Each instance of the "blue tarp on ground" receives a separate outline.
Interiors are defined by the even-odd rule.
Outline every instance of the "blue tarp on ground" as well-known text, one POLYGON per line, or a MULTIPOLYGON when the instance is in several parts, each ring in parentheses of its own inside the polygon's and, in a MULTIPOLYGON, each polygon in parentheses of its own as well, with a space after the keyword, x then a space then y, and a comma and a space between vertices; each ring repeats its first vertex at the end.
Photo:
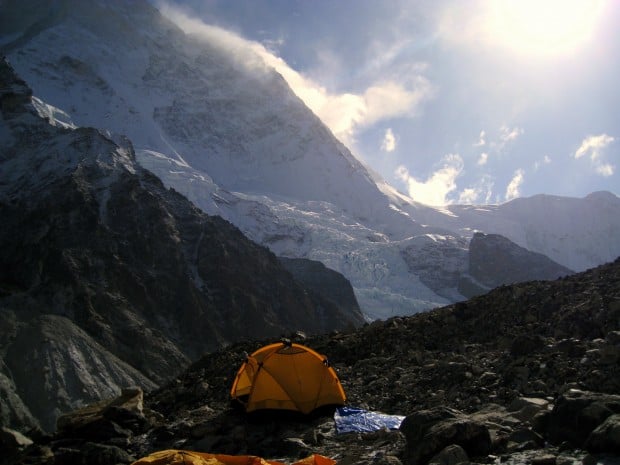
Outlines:
POLYGON ((336 425, 336 429, 337 433, 359 432, 371 432, 386 429, 398 429, 401 423, 405 417, 400 415, 390 415, 366 410, 359 408, 346 406, 337 408, 334 417, 336 425))

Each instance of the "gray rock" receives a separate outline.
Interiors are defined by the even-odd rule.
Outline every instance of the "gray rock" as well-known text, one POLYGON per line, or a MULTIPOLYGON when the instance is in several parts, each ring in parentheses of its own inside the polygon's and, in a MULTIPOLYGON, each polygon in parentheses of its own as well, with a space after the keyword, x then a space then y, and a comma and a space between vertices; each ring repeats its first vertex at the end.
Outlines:
POLYGON ((617 346, 620 345, 620 331, 609 331, 611 332, 607 333, 606 339, 609 344, 612 344, 617 346))
POLYGON ((429 460, 428 465, 451 465, 468 464, 470 463, 468 455, 462 447, 458 445, 450 445, 443 449, 436 455, 429 460))
POLYGON ((474 457, 487 455, 491 451, 492 443, 490 434, 488 429, 483 423, 473 420, 466 415, 453 409, 441 408, 417 412, 406 417, 400 427, 407 441, 407 445, 405 453, 406 462, 411 465, 416 465, 424 463, 443 449, 454 444, 461 446, 469 456, 474 457))
MULTIPOLYGON (((16 387, 13 380, 0 371, 0 425, 18 425, 24 428, 30 428, 39 426, 39 422, 37 421, 24 401, 16 391, 16 387)), ((2 360, 2 366, 5 366, 2 360)))
POLYGON ((87 442, 79 448, 59 448, 55 455, 55 463, 65 463, 69 464, 88 463, 95 463, 98 465, 116 465, 129 464, 135 461, 136 457, 128 453, 124 450, 116 446, 87 442))
POLYGON ((613 414, 608 417, 597 427, 591 433, 585 443, 584 447, 589 451, 595 453, 607 453, 620 454, 620 414, 613 414))
POLYGON ((5 454, 12 454, 21 449, 33 444, 33 441, 19 432, 8 428, 2 427, 0 430, 0 445, 5 454))
POLYGON ((507 438, 507 443, 506 447, 508 451, 521 451, 531 449, 538 449, 544 446, 544 438, 531 429, 525 428, 520 428, 511 433, 507 438))
POLYGON ((556 465, 556 462, 557 458, 555 455, 551 454, 543 454, 541 455, 533 458, 531 462, 532 465, 556 465))
POLYGON ((551 442, 557 444, 567 441, 577 447, 583 447, 591 433, 600 426, 609 417, 620 412, 620 396, 616 395, 570 390, 557 400, 552 410, 546 419, 546 434, 551 442))
POLYGON ((509 405, 508 410, 513 413, 511 414, 520 420, 528 422, 541 411, 546 411, 549 406, 549 401, 545 399, 525 397, 521 397, 516 399, 509 405))

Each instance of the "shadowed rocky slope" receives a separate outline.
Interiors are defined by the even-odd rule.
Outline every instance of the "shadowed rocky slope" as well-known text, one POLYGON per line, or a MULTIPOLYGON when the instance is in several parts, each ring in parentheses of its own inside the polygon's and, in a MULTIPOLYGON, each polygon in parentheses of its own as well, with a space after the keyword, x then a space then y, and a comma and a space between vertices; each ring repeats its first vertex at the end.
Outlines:
POLYGON ((459 282, 459 290, 464 296, 471 297, 485 293, 494 288, 502 285, 534 280, 552 280, 575 272, 555 262, 544 255, 530 251, 519 246, 503 236, 496 234, 475 233, 470 241, 468 257, 468 273, 462 276, 459 282))
POLYGON ((274 254, 247 239, 239 230, 221 218, 206 215, 175 191, 166 189, 158 178, 136 164, 130 141, 114 141, 93 128, 75 128, 54 118, 54 109, 33 98, 30 90, 5 61, 0 64, 0 216, 0 352, 2 359, 2 423, 12 425, 28 424, 35 417, 45 429, 53 429, 56 415, 84 403, 119 393, 122 386, 136 383, 149 390, 173 376, 204 353, 247 338, 274 337, 295 330, 315 333, 362 324, 359 308, 342 309, 317 293, 310 293, 283 268, 274 254))
MULTIPOLYGON (((346 391, 349 404, 406 417, 399 431, 337 434, 330 409, 305 417, 275 414, 249 415, 229 403, 228 392, 243 356, 271 340, 240 343, 202 358, 174 381, 146 397, 141 408, 104 406, 65 417, 55 437, 28 432, 37 442, 21 449, 21 458, 29 463, 44 463, 43 456, 85 464, 96 459, 102 464, 125 463, 157 449, 176 448, 233 454, 253 454, 292 461, 315 452, 335 458, 341 464, 364 463, 400 465, 467 463, 616 464, 620 461, 618 433, 620 419, 620 259, 612 263, 555 281, 538 281, 502 287, 476 299, 417 315, 369 324, 357 331, 333 333, 306 338, 303 343, 328 356, 346 391)), ((127 391, 127 398, 136 398, 136 392, 127 391)))

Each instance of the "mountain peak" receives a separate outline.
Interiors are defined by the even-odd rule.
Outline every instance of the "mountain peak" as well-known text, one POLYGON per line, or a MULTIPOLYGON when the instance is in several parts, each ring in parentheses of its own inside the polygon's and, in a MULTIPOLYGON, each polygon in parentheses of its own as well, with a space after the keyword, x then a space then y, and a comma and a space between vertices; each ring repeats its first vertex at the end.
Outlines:
MULTIPOLYGON (((310 292, 283 267, 273 253, 247 239, 237 228, 221 218, 205 215, 180 194, 165 188, 158 178, 136 164, 131 144, 122 147, 96 129, 59 126, 39 114, 28 89, 5 62, 0 65, 0 137, 0 214, 3 226, 0 231, 0 338, 4 362, 0 369, 10 380, 11 399, 21 399, 45 429, 52 430, 57 413, 110 394, 123 385, 139 383, 151 389, 204 353, 240 339, 281 335, 299 330, 310 334, 362 324, 363 318, 357 306, 340 307, 319 290, 310 292)), ((12 411, 23 411, 17 404, 12 411)))
POLYGON ((613 202, 614 201, 618 202, 618 196, 608 191, 596 191, 587 195, 585 198, 590 200, 609 201, 613 202))

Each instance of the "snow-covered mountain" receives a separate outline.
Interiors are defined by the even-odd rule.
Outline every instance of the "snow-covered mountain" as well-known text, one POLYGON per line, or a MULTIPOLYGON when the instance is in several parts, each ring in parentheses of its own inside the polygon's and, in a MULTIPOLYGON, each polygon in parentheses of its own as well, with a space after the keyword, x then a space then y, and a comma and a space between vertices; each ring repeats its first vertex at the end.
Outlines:
POLYGON ((89 402, 112 396, 125 386, 137 385, 151 391, 203 354, 242 339, 277 338, 300 330, 312 334, 352 328, 365 322, 347 279, 317 263, 302 258, 285 264, 266 248, 254 243, 223 218, 206 215, 183 196, 163 186, 163 182, 136 162, 132 146, 126 139, 121 146, 95 129, 74 127, 53 115, 62 113, 32 96, 32 91, 4 60, 0 60, 0 337, 0 425, 37 425, 52 431, 57 415, 89 402))
MULTIPOLYGON (((620 200, 616 195, 604 191, 592 193, 583 198, 572 198, 541 194, 526 198, 519 198, 500 205, 469 206, 465 205, 455 205, 446 207, 450 215, 434 215, 426 220, 453 230, 470 237, 472 229, 503 235, 519 245, 532 251, 544 254, 555 261, 573 270, 582 271, 613 260, 620 253, 618 236, 620 232, 620 200)), ((422 222, 422 215, 418 215, 418 219, 422 222)))
POLYGON ((440 279, 442 275, 456 276, 467 271, 468 242, 475 231, 501 234, 525 248, 541 253, 576 271, 615 259, 620 253, 620 199, 610 194, 597 194, 581 200, 542 196, 491 206, 455 206, 439 210, 412 201, 372 175, 296 96, 281 76, 248 50, 231 51, 207 36, 189 35, 164 18, 146 1, 61 0, 49 2, 7 0, 2 5, 0 47, 21 76, 32 86, 35 95, 63 110, 74 123, 128 136, 134 144, 139 162, 208 213, 220 215, 240 228, 247 236, 282 256, 312 258, 343 274, 351 281, 362 309, 370 319, 410 313, 462 299, 452 279, 440 279))

